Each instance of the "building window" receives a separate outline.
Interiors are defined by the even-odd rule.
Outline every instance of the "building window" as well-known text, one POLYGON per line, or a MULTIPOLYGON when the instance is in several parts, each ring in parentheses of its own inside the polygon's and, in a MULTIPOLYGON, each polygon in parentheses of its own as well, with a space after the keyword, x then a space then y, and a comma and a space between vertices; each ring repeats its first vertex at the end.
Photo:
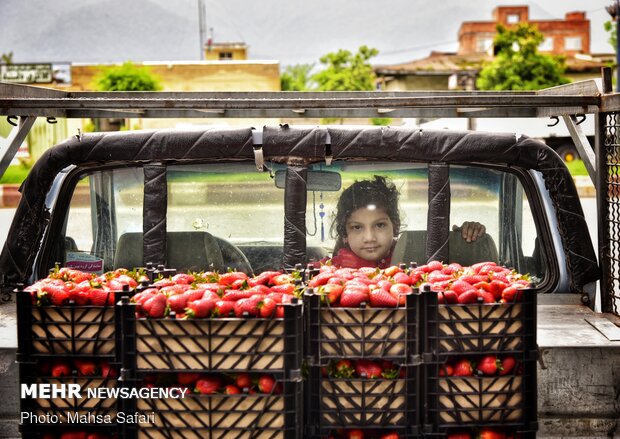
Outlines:
POLYGON ((219 55, 219 60, 232 60, 233 56, 232 52, 220 52, 219 55))
POLYGON ((542 52, 549 52, 553 51, 554 44, 554 40, 553 37, 546 37, 543 42, 539 45, 538 50, 542 52))
POLYGON ((568 50, 577 51, 582 49, 582 41, 581 37, 566 37, 564 47, 565 45, 565 50, 568 50))
POLYGON ((514 24, 519 23, 520 19, 520 15, 518 14, 508 14, 507 17, 507 23, 510 24, 514 24))
POLYGON ((476 52, 480 53, 484 53, 489 52, 493 45, 493 39, 491 38, 484 37, 480 37, 476 39, 476 52))

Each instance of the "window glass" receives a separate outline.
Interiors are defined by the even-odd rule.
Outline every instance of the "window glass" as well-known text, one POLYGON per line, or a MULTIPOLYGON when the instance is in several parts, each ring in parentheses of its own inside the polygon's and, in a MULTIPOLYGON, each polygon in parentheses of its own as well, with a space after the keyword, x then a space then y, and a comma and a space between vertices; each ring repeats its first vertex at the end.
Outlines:
POLYGON ((480 37, 476 39, 476 52, 481 53, 485 53, 489 51, 492 47, 493 45, 493 38, 487 37, 480 37))
POLYGON ((582 41, 581 37, 566 37, 565 40, 565 50, 581 50, 582 48, 582 41))
POLYGON ((550 52, 548 51, 553 51, 554 40, 553 37, 546 37, 543 41, 538 47, 539 52, 540 51, 545 51, 550 52))
POLYGON ((519 23, 520 19, 520 15, 518 14, 508 14, 507 17, 507 23, 510 24, 514 24, 519 23))

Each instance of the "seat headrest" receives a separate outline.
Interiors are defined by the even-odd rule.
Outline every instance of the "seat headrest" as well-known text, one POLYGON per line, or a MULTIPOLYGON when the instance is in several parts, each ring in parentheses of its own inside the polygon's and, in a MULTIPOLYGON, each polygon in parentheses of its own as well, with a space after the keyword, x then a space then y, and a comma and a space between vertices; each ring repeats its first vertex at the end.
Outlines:
MULTIPOLYGON (((222 253, 215 237, 206 232, 167 232, 165 264, 167 268, 174 268, 180 271, 198 271, 214 269, 219 270, 225 270, 222 253)), ((147 261, 143 261, 143 234, 139 232, 132 232, 121 235, 117 243, 114 260, 114 268, 127 268, 131 269, 135 267, 144 266, 147 261)))
MULTIPOLYGON (((468 242, 463 239, 459 231, 450 231, 449 236, 449 260, 442 262, 447 263, 456 262, 464 266, 469 266, 479 262, 489 261, 498 263, 499 258, 497 248, 493 239, 490 235, 486 234, 480 237, 476 241, 468 242)), ((414 231, 405 231, 400 234, 397 243, 393 252, 392 261, 393 264, 416 262, 420 264, 425 264, 428 262, 425 255, 426 245, 426 236, 427 232, 423 230, 418 230, 414 231)))

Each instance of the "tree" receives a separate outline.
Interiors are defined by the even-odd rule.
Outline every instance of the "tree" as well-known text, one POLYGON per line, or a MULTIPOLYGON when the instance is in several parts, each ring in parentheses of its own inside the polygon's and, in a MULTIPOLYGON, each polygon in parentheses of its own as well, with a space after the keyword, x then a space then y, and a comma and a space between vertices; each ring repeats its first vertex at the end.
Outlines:
POLYGON ((2 53, 0 57, 1 61, 1 63, 8 65, 12 64, 13 54, 12 50, 11 52, 6 53, 2 53))
POLYGON ((484 65, 476 82, 478 88, 484 90, 535 90, 568 83, 568 79, 563 76, 565 69, 565 58, 538 53, 538 47, 544 39, 543 35, 534 27, 527 24, 521 24, 514 28, 508 29, 501 25, 497 25, 497 34, 494 39, 494 50, 496 55, 493 61, 484 65))
POLYGON ((607 21, 604 23, 604 27, 605 31, 609 33, 608 43, 613 47, 614 53, 617 49, 617 23, 614 19, 614 21, 607 21))
POLYGON ((120 66, 116 66, 105 68, 102 72, 96 79, 96 88, 100 91, 156 91, 162 89, 158 78, 149 72, 146 68, 137 66, 131 62, 126 62, 120 66))
POLYGON ((311 72, 314 68, 314 64, 296 64, 298 65, 287 66, 282 73, 280 78, 281 82, 281 91, 305 91, 312 90, 315 85, 311 78, 311 72))
POLYGON ((369 62, 369 59, 379 54, 378 50, 364 45, 359 48, 357 53, 354 54, 347 50, 341 49, 336 52, 332 52, 325 55, 320 58, 320 63, 326 67, 324 69, 312 76, 312 78, 318 85, 318 89, 322 91, 345 91, 374 90, 376 77, 372 67, 369 62))

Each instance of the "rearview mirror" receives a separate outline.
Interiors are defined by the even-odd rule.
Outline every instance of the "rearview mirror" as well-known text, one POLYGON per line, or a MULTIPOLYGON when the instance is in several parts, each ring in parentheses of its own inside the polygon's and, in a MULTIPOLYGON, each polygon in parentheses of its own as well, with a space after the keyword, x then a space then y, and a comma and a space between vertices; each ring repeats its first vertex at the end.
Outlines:
MULTIPOLYGON (((315 170, 308 170, 307 175, 307 191, 339 191, 341 188, 341 177, 339 173, 335 172, 315 170)), ((284 189, 285 186, 286 170, 277 170, 275 173, 275 183, 277 188, 284 189)))

